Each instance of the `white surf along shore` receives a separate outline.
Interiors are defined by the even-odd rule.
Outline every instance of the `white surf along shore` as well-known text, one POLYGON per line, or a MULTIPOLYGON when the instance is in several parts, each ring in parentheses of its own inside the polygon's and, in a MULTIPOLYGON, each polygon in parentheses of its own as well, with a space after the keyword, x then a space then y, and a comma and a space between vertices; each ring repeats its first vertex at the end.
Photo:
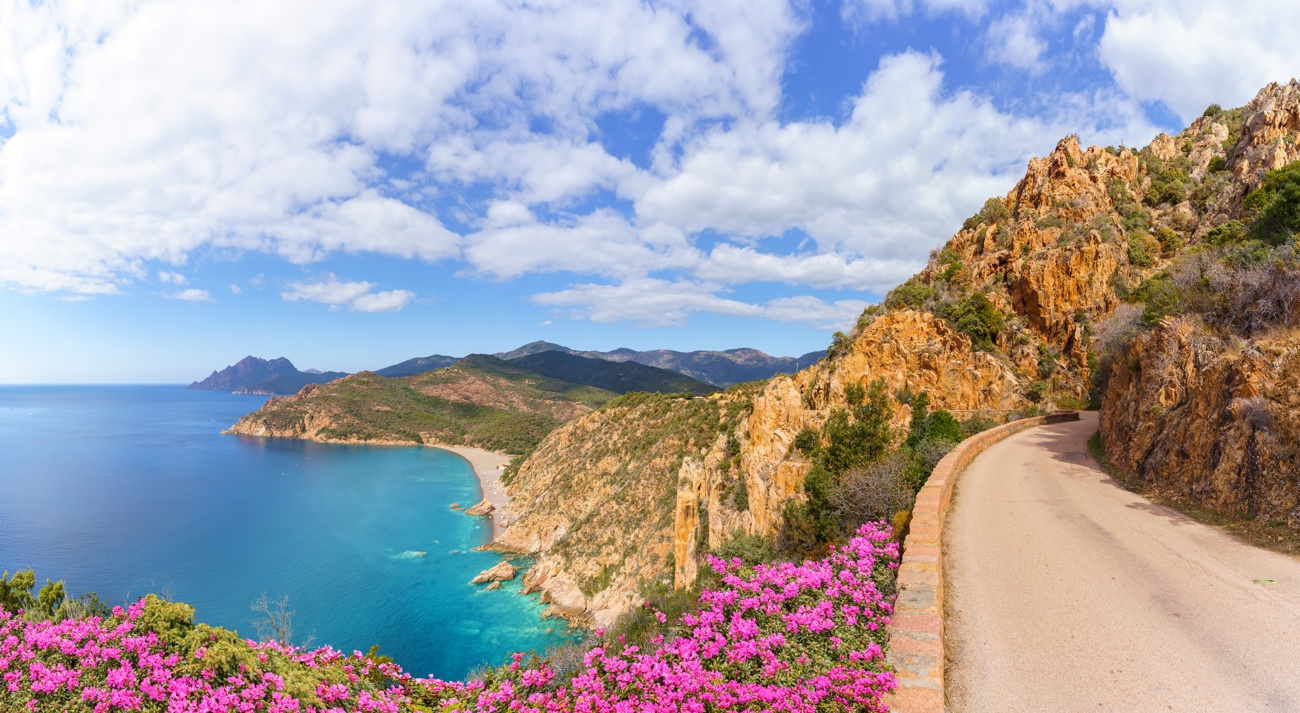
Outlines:
MULTIPOLYGON (((439 444, 430 446, 454 453, 470 463, 480 483, 483 498, 489 501, 495 509, 490 513, 492 523, 492 542, 498 541, 506 528, 516 519, 514 514, 509 508, 510 498, 501 479, 504 466, 510 462, 513 456, 496 453, 477 448, 439 444)), ((460 503, 467 508, 476 503, 460 503)))

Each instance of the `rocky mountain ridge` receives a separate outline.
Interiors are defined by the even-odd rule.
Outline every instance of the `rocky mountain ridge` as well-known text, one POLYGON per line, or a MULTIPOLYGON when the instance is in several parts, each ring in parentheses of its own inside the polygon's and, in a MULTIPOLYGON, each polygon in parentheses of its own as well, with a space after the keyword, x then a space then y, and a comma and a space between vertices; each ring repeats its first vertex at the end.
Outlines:
POLYGON ((511 360, 552 351, 617 362, 632 362, 677 372, 706 383, 723 388, 739 383, 763 379, 782 373, 792 373, 815 363, 826 355, 824 351, 811 352, 799 357, 774 357, 756 349, 742 348, 720 351, 699 350, 690 352, 683 352, 663 349, 644 351, 621 348, 610 351, 581 351, 545 341, 535 341, 514 350, 494 355, 504 359, 511 360))
POLYGON ((214 372, 203 380, 193 382, 186 388, 194 390, 230 391, 239 394, 274 395, 295 393, 308 384, 323 383, 346 376, 346 372, 323 372, 315 370, 300 371, 285 357, 269 360, 248 356, 235 364, 214 372))

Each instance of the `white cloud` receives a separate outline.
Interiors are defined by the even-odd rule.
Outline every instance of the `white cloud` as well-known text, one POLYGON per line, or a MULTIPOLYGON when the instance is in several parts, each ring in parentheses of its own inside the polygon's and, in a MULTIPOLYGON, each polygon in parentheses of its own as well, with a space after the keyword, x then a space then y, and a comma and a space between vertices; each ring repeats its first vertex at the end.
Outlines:
POLYGON ((194 288, 190 288, 177 292, 170 296, 174 299, 196 302, 210 302, 215 301, 207 290, 194 288))
POLYGON ((1229 0, 1116 0, 1109 14, 1099 46, 1101 60, 1113 74, 1119 86, 1138 100, 1162 102, 1188 122, 1212 103, 1236 107, 1249 101, 1262 86, 1272 81, 1284 82, 1300 73, 1300 4, 1287 0, 1261 0, 1243 3, 1229 0))
POLYGON ((812 296, 777 298, 762 304, 753 304, 717 295, 718 286, 685 280, 669 281, 650 278, 640 278, 616 284, 579 284, 560 291, 535 295, 532 300, 539 304, 557 308, 572 319, 587 319, 599 323, 631 322, 645 326, 683 325, 692 314, 701 312, 731 316, 771 319, 776 321, 807 324, 819 329, 839 329, 852 325, 868 303, 858 300, 845 300, 829 303, 812 296))
POLYGON ((919 5, 928 15, 936 15, 946 12, 959 12, 970 18, 978 17, 986 11, 990 0, 840 0, 840 15, 843 22, 861 30, 871 23, 883 20, 893 21, 912 14, 919 5))
POLYGON ((500 279, 514 278, 532 272, 553 272, 562 271, 610 276, 633 276, 661 269, 689 267, 701 259, 681 231, 657 226, 638 228, 616 210, 600 209, 586 215, 564 217, 550 222, 542 222, 523 204, 512 202, 499 202, 492 205, 482 230, 466 237, 465 259, 479 272, 500 279))
POLYGON ((988 43, 987 56, 990 61, 1034 72, 1040 72, 1046 68, 1042 56, 1046 48, 1045 44, 1038 38, 1036 25, 1032 17, 1027 13, 1000 17, 991 23, 986 32, 988 43))
POLYGON ((336 276, 330 275, 323 281, 312 283, 291 283, 281 295, 285 301, 294 302, 305 300, 328 305, 332 311, 345 307, 351 312, 388 312, 400 310, 415 297, 415 293, 404 290, 373 292, 374 283, 364 281, 352 282, 339 280, 336 276))
POLYGON ((833 253, 782 255, 760 252, 750 247, 722 244, 715 247, 694 274, 703 279, 724 284, 738 284, 761 281, 808 286, 821 289, 830 288, 882 291, 897 285, 899 275, 917 270, 922 264, 916 260, 880 260, 872 258, 849 258, 833 253))
POLYGON ((185 285, 188 279, 182 274, 174 272, 163 271, 159 271, 157 275, 159 281, 164 284, 185 285))
POLYGON ((799 228, 817 241, 822 253, 841 252, 892 262, 896 270, 923 257, 925 250, 945 240, 986 197, 1007 190, 1035 151, 1054 144, 1059 128, 1001 113, 989 103, 965 91, 944 97, 937 56, 908 53, 884 59, 855 101, 851 118, 839 127, 829 122, 761 123, 711 133, 687 147, 678 171, 642 194, 635 203, 641 219, 671 225, 689 233, 709 229, 756 239, 799 228))
POLYGON ((566 201, 629 179, 633 168, 592 142, 597 115, 654 106, 683 137, 698 121, 770 114, 779 104, 785 50, 804 24, 785 0, 649 4, 627 0, 525 5, 499 0, 470 3, 332 2, 324 5, 306 0, 142 3, 128 0, 60 4, 0 0, 0 137, 0 190, 0 234, 21 238, 0 242, 0 281, 29 289, 111 294, 142 275, 150 261, 182 262, 193 251, 211 247, 263 251, 301 263, 341 252, 369 252, 431 261, 458 257, 460 239, 416 198, 385 194, 381 185, 407 190, 427 177, 385 176, 380 159, 389 154, 425 161, 442 181, 488 181, 526 202, 566 201), (532 131, 534 119, 547 127, 545 138, 532 131))
POLYGON ((230 284, 229 288, 232 294, 238 295, 242 293, 242 288, 235 284, 230 284))

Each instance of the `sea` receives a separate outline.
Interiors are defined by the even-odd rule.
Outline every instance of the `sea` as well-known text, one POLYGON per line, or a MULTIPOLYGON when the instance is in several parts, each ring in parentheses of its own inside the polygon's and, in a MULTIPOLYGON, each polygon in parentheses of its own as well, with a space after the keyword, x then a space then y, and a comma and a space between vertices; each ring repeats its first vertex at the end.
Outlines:
POLYGON ((110 604, 125 604, 152 592, 194 606, 197 621, 233 629, 246 638, 257 638, 255 600, 288 598, 295 643, 366 652, 374 645, 414 676, 459 679, 480 666, 502 664, 513 651, 543 651, 571 637, 563 621, 542 619, 537 595, 521 595, 519 578, 492 592, 468 583, 477 573, 501 560, 498 555, 473 550, 490 540, 490 523, 453 510, 451 504, 471 505, 483 497, 468 461, 437 448, 333 445, 294 440, 221 435, 239 417, 260 407, 267 397, 192 390, 179 386, 113 386, 0 386, 0 572, 34 568, 38 583, 62 579, 72 595, 92 590, 110 604))

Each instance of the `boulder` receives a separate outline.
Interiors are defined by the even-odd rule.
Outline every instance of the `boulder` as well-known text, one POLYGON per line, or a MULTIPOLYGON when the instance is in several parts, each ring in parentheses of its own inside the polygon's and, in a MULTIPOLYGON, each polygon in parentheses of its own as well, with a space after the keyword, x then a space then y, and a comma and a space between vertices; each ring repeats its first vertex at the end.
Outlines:
POLYGON ((493 567, 483 571, 473 578, 470 584, 480 584, 490 582, 496 582, 510 580, 514 579, 520 568, 513 565, 507 561, 503 561, 493 567))

